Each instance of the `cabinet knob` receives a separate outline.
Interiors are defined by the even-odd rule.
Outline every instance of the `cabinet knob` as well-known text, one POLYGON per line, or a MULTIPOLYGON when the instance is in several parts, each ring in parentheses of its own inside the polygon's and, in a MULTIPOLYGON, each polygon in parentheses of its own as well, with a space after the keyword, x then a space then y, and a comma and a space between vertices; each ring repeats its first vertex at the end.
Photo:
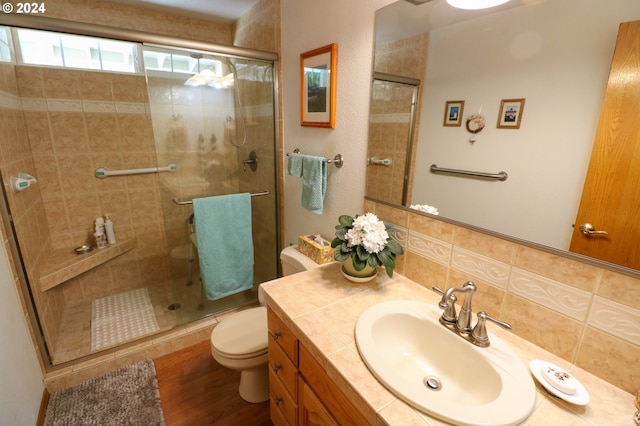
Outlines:
POLYGON ((283 399, 279 397, 275 397, 275 398, 274 402, 277 407, 280 403, 281 403, 283 399))
POLYGON ((272 334, 273 340, 278 340, 279 336, 280 338, 282 334, 281 332, 274 332, 273 336, 272 334))
POLYGON ((282 365, 278 364, 273 364, 272 368, 275 373, 277 373, 282 367, 282 365))

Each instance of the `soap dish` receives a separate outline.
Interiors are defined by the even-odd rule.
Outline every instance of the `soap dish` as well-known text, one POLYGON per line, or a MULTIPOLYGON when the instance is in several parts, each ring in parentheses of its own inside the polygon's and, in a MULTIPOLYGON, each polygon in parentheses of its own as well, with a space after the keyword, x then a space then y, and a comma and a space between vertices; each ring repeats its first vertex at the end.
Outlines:
POLYGON ((590 398, 588 393, 582 384, 575 378, 561 368, 549 362, 540 360, 532 360, 529 365, 531 371, 536 379, 549 393, 570 403, 577 405, 585 405, 589 403, 590 398))
POLYGON ((93 247, 90 245, 81 245, 83 246, 76 247, 74 250, 76 254, 85 254, 93 250, 93 247))
POLYGON ((541 374, 544 379, 555 388, 561 392, 567 394, 575 394, 577 390, 577 380, 567 372, 552 364, 548 363, 542 366, 541 370, 541 374))

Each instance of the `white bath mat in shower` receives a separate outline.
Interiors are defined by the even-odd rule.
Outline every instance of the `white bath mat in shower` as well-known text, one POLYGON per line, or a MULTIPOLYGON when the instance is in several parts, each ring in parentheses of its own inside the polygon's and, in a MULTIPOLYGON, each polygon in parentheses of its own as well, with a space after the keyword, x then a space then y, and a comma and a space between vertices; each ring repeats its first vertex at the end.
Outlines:
POLYGON ((149 296, 147 288, 140 288, 129 291, 97 299, 92 302, 92 316, 91 327, 92 333, 91 350, 93 351, 116 345, 122 342, 127 341, 156 332, 159 328, 149 296))

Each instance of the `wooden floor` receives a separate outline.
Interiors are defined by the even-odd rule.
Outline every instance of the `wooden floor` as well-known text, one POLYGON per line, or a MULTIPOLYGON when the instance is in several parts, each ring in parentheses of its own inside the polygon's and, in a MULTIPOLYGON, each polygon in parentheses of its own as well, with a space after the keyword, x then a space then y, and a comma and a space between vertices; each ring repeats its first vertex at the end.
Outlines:
POLYGON ((245 402, 238 394, 240 372, 221 367, 211 356, 209 341, 196 345, 154 360, 165 422, 167 426, 206 426, 210 425, 221 426, 272 426, 269 413, 269 402, 254 404, 245 402))

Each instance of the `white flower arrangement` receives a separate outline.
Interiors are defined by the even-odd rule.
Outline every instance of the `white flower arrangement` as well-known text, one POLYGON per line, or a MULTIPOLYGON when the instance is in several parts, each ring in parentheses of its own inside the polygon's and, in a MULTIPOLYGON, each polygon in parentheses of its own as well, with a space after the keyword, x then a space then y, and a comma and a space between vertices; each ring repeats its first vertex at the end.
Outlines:
POLYGON ((339 261, 345 261, 351 257, 355 269, 359 271, 363 270, 367 264, 372 267, 384 266, 389 278, 393 275, 396 255, 404 253, 401 245, 389 235, 391 227, 378 219, 374 213, 367 213, 353 217, 346 215, 339 216, 339 223, 336 227, 336 236, 331 244, 334 249, 334 258, 339 261))
POLYGON ((425 204, 422 205, 418 204, 413 204, 409 206, 411 207, 409 208, 424 212, 434 215, 439 215, 439 211, 436 207, 425 204))
POLYGON ((353 222, 353 227, 347 231, 346 236, 349 247, 362 245, 368 253, 378 253, 383 249, 386 244, 389 237, 385 227, 384 223, 378 220, 377 216, 371 213, 366 213, 365 215, 357 216, 353 222))

